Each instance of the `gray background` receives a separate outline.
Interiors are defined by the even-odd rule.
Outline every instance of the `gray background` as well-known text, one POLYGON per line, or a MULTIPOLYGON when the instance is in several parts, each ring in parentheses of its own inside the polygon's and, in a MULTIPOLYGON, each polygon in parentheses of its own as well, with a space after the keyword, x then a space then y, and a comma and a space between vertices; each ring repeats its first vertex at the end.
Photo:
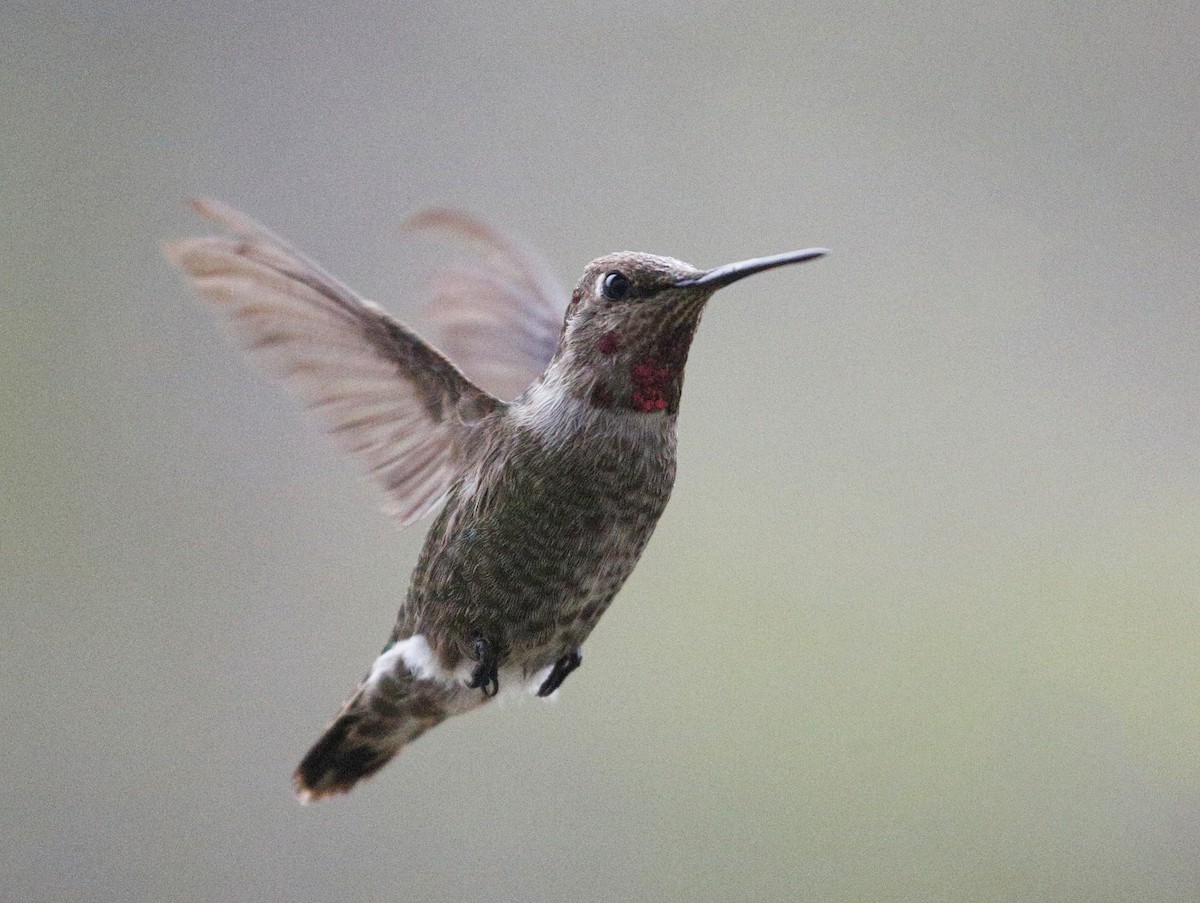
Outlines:
POLYGON ((5 899, 160 901, 363 900, 1196 900, 1200 894, 1200 306, 1200 67, 1194 3, 625 3, 597 7, 219 3, 8 3, 0 14, 1 587, 0 888, 5 899), (673 254, 703 266, 818 243, 835 249, 827 261, 754 279, 716 297, 693 349, 680 425, 680 481, 657 535, 557 703, 498 706, 440 727, 348 799, 303 809, 290 798, 289 772, 382 645, 424 530, 398 531, 376 511, 376 494, 279 392, 233 350, 161 258, 159 242, 198 230, 182 200, 202 192, 245 208, 419 328, 422 252, 396 234, 401 216, 432 202, 468 207, 545 249, 564 283, 599 253, 626 248, 673 254))

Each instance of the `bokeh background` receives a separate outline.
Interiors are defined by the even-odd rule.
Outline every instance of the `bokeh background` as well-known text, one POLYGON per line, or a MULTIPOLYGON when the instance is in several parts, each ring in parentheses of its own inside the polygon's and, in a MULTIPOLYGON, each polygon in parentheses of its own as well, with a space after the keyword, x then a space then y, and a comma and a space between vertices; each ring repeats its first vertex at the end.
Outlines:
POLYGON ((0 450, 0 898, 24 901, 678 900, 1189 901, 1200 898, 1200 25, 1194 3, 1037 2, 532 4, 7 2, 0 11, 0 450), (376 509, 376 493, 281 393, 235 352, 160 256, 160 242, 201 229, 182 201, 203 192, 243 207, 419 328, 424 266, 439 253, 397 234, 402 216, 432 202, 469 208, 544 249, 568 285, 589 259, 614 249, 654 250, 706 265, 818 243, 835 249, 827 261, 748 280, 712 303, 692 354, 680 426, 680 480, 655 539, 556 703, 497 706, 440 727, 349 798, 303 809, 290 797, 289 772, 380 648, 416 557, 423 528, 399 532, 376 509))

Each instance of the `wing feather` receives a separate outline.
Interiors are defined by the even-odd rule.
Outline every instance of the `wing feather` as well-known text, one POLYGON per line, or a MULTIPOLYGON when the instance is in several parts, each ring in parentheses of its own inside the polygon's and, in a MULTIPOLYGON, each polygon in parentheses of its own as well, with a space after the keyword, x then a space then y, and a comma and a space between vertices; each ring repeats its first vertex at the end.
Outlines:
POLYGON ((385 492, 388 509, 404 526, 418 519, 436 504, 462 472, 464 457, 481 418, 501 407, 503 403, 474 384, 444 356, 396 320, 240 212, 216 201, 194 201, 196 212, 232 234, 185 239, 165 248, 169 259, 184 270, 196 291, 224 316, 236 338, 314 412, 344 449, 359 459, 385 492))
POLYGON ((404 222, 408 231, 439 232, 474 243, 484 252, 476 260, 447 267, 435 275, 428 315, 439 332, 439 343, 472 379, 505 400, 521 394, 544 370, 556 349, 568 297, 541 257, 498 230, 463 212, 435 208, 421 211, 404 222))

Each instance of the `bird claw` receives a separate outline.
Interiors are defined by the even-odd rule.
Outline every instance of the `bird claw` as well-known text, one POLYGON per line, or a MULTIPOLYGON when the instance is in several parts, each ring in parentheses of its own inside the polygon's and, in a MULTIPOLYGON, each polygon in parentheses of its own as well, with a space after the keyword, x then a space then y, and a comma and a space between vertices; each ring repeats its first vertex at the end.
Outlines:
POLYGON ((475 640, 473 650, 478 663, 472 674, 471 681, 467 684, 468 688, 480 688, 486 698, 494 697, 498 692, 498 659, 490 644, 481 637, 475 640))
POLYGON ((538 689, 537 696, 542 697, 549 696, 557 690, 565 680, 567 676, 580 666, 582 659, 581 648, 576 649, 564 655, 556 661, 550 673, 538 689))

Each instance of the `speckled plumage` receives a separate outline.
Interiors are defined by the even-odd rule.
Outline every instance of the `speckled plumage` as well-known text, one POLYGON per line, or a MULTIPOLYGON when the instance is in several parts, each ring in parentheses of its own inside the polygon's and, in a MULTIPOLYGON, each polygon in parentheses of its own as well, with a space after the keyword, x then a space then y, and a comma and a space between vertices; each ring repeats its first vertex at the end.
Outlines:
POLYGON ((309 800, 344 791, 388 762, 403 746, 446 718, 475 708, 490 699, 489 687, 553 690, 579 662, 576 653, 631 572, 667 503, 675 476, 675 425, 688 350, 705 303, 715 289, 746 274, 819 255, 805 251, 704 273, 674 259, 624 252, 593 261, 570 299, 556 344, 552 323, 563 316, 561 294, 536 256, 465 214, 431 210, 410 220, 412 228, 448 230, 481 243, 486 254, 475 267, 442 274, 434 308, 448 347, 457 347, 470 375, 506 394, 530 386, 509 403, 476 384, 433 347, 249 219, 210 200, 196 209, 235 236, 190 239, 168 247, 168 256, 186 271, 201 294, 223 312, 239 338, 289 384, 380 483, 397 518, 407 524, 443 502, 428 534, 391 638, 368 675, 295 772, 297 794, 309 800), (481 342, 484 332, 504 339, 492 347, 481 342))

